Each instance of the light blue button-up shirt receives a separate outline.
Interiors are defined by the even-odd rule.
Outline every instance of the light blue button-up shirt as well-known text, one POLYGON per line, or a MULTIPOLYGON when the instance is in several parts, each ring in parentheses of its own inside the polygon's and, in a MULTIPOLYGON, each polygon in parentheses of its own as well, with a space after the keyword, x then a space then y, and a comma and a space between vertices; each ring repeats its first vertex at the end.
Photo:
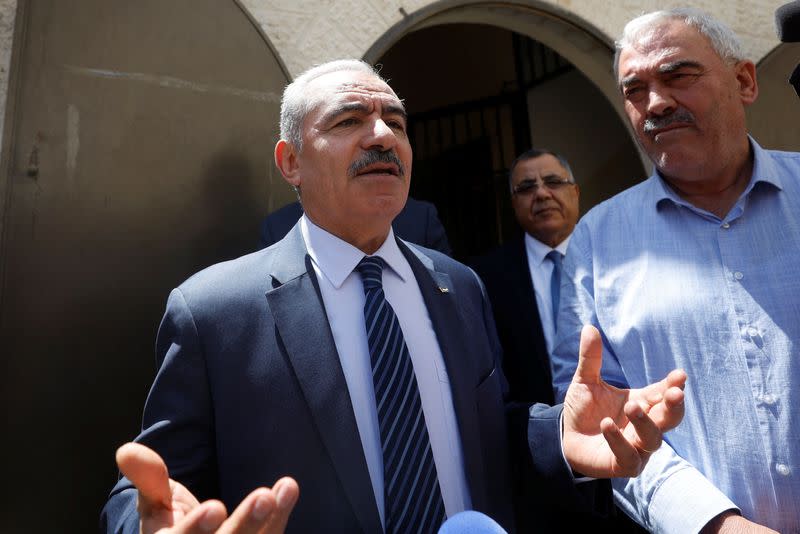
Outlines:
POLYGON ((552 360, 557 399, 563 397, 576 365, 581 324, 595 324, 604 336, 603 376, 610 384, 637 388, 662 379, 673 368, 684 368, 688 374, 684 421, 665 436, 665 445, 652 456, 640 478, 613 481, 618 504, 654 532, 696 533, 709 520, 726 509, 738 508, 746 518, 785 533, 800 532, 800 154, 764 150, 751 140, 755 158, 752 181, 723 220, 680 199, 658 174, 592 209, 576 227, 565 262, 557 345, 552 360))

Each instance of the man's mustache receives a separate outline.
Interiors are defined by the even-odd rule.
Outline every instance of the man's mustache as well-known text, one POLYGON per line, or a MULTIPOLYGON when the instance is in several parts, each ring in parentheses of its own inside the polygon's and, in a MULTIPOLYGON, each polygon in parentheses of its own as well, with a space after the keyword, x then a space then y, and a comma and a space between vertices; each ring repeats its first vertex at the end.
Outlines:
POLYGON ((393 149, 382 151, 375 149, 371 149, 366 152, 348 167, 348 176, 352 178, 369 166, 378 163, 384 163, 397 165, 399 176, 405 177, 405 168, 393 149))
POLYGON ((695 124, 695 118, 691 112, 684 108, 679 108, 671 114, 661 117, 648 118, 644 122, 643 129, 644 133, 650 133, 664 128, 674 123, 678 123, 695 124))

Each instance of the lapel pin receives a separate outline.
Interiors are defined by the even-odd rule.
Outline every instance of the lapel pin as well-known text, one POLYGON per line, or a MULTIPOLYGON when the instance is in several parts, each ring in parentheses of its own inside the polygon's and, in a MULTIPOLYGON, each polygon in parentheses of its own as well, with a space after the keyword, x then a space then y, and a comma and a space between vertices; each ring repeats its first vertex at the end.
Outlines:
POLYGON ((439 286, 438 289, 439 289, 441 293, 449 293, 449 289, 447 287, 439 286))

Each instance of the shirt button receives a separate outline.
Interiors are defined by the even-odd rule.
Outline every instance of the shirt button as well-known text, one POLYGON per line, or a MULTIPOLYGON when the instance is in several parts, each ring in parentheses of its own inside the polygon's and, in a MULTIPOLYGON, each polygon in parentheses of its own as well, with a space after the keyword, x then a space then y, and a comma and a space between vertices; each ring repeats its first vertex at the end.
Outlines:
POLYGON ((775 466, 776 470, 780 475, 787 476, 791 473, 789 466, 780 463, 775 466))
POLYGON ((759 334, 758 330, 754 327, 749 327, 747 330, 748 335, 752 338, 753 338, 759 335, 759 334))
POLYGON ((742 279, 744 275, 740 272, 738 271, 734 273, 734 277, 736 280, 740 280, 742 279))
POLYGON ((723 229, 728 229, 730 228, 730 224, 726 222, 721 225, 723 229))
POLYGON ((773 405, 776 401, 777 400, 775 396, 771 394, 767 394, 762 397, 762 399, 763 403, 767 405, 773 405))

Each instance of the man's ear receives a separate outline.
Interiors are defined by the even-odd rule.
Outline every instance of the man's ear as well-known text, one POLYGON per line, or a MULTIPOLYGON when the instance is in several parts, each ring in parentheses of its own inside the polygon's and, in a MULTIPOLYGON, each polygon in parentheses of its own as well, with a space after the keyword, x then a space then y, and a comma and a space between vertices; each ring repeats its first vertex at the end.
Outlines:
POLYGON ((296 188, 300 187, 299 168, 299 164, 297 156, 297 151, 293 144, 282 139, 275 145, 274 156, 276 165, 287 182, 296 188))
POLYGON ((734 66, 735 74, 739 87, 738 91, 742 102, 745 106, 752 104, 756 99, 759 93, 755 67, 754 63, 748 60, 742 60, 734 66))

